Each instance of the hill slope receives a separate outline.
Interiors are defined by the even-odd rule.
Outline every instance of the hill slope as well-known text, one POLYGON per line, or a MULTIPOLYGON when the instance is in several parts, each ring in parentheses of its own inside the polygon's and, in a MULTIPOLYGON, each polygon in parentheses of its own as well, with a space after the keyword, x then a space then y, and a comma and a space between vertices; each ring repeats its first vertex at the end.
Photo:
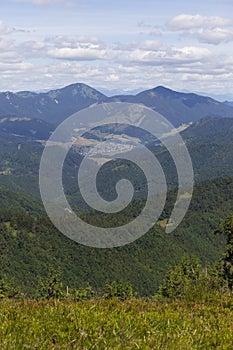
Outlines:
POLYGON ((6 117, 4 118, 0 118, 0 138, 6 140, 18 141, 19 142, 37 140, 47 140, 50 136, 55 127, 51 124, 43 120, 39 119, 34 119, 26 117, 22 118, 14 117, 6 117))
MULTIPOLYGON (((32 296, 37 286, 37 275, 45 276, 51 266, 61 268, 63 283, 72 287, 79 287, 84 285, 88 282, 97 288, 102 287, 107 280, 130 281, 138 292, 142 295, 151 294, 155 292, 162 277, 170 264, 176 263, 184 253, 194 254, 201 258, 203 263, 219 259, 223 245, 222 237, 214 236, 211 232, 217 227, 219 217, 224 217, 233 207, 233 178, 223 178, 196 186, 190 208, 183 223, 171 234, 165 234, 162 221, 154 226, 145 236, 131 244, 123 247, 111 249, 98 249, 82 246, 71 241, 57 231, 46 217, 35 215, 25 214, 25 209, 21 215, 16 205, 17 213, 12 207, 10 212, 2 209, 0 213, 1 222, 0 229, 1 264, 1 274, 13 280, 32 296)), ((167 208, 160 220, 166 220, 173 204, 174 194, 170 191, 167 208)), ((126 213, 130 217, 134 217, 137 203, 126 213)), ((84 219, 98 222, 99 218, 92 215, 89 219, 88 217, 84 219)), ((0 191, 0 199, 4 200, 5 192, 0 191)), ((119 216, 118 225, 125 220, 119 216)), ((25 204, 21 201, 22 211, 25 204)), ((34 208, 35 203, 30 206, 34 208)))

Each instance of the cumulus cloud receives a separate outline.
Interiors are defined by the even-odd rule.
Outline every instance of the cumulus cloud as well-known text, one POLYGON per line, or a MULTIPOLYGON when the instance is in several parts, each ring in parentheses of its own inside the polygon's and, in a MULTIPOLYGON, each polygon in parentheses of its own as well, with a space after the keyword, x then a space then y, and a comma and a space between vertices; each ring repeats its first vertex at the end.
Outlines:
POLYGON ((217 45, 221 43, 225 43, 233 41, 233 30, 228 29, 224 28, 215 28, 211 29, 201 29, 194 34, 195 37, 199 39, 200 42, 204 43, 217 45))
POLYGON ((168 22, 167 27, 174 31, 178 31, 182 32, 182 36, 187 36, 191 37, 196 38, 199 42, 209 44, 216 45, 233 41, 233 20, 221 17, 215 16, 205 16, 197 15, 181 14, 174 17, 168 22))
POLYGON ((47 43, 52 45, 56 47, 63 48, 67 47, 70 48, 86 47, 91 48, 89 47, 96 48, 103 48, 105 47, 104 43, 94 36, 69 36, 65 35, 67 36, 59 36, 47 38, 46 41, 47 43))
POLYGON ((0 37, 0 49, 3 50, 10 50, 8 49, 12 47, 12 40, 7 39, 9 38, 0 37))
POLYGON ((162 50, 160 49, 167 47, 163 43, 157 40, 141 40, 143 41, 136 40, 138 41, 134 41, 127 43, 121 44, 123 43, 117 43, 117 45, 115 47, 116 50, 123 51, 131 51, 137 49, 149 51, 155 51, 162 50))
POLYGON ((108 52, 104 50, 100 50, 93 48, 81 48, 83 47, 75 48, 71 48, 65 47, 67 48, 56 48, 48 51, 48 56, 53 58, 69 60, 86 61, 100 60, 107 59, 108 56, 108 52))
POLYGON ((22 43, 20 46, 22 48, 30 50, 40 50, 46 47, 46 46, 45 42, 41 41, 37 41, 31 40, 32 41, 27 41, 22 43))
POLYGON ((207 48, 193 47, 188 47, 178 48, 172 47, 168 47, 165 49, 150 50, 146 50, 139 48, 127 53, 124 53, 122 56, 123 61, 136 63, 142 65, 144 64, 153 66, 156 65, 166 66, 167 65, 174 65, 190 63, 202 61, 204 61, 211 56, 211 52, 207 48))
POLYGON ((18 55, 19 55, 25 59, 37 58, 41 58, 46 57, 46 54, 48 47, 45 41, 41 40, 28 40, 26 41, 21 43, 17 45, 16 44, 15 50, 17 50, 18 55))
POLYGON ((104 43, 99 40, 95 37, 77 36, 56 36, 58 37, 48 39, 47 42, 50 48, 48 49, 47 54, 50 58, 69 60, 83 61, 104 60, 113 58, 114 55, 117 55, 111 49, 106 47, 104 43))
POLYGON ((0 21, 0 35, 8 34, 12 32, 14 30, 11 28, 6 24, 2 21, 0 21))
POLYGON ((0 65, 0 71, 14 78, 15 74, 17 73, 21 73, 26 71, 28 74, 29 70, 34 66, 30 63, 26 62, 14 62, 14 64, 12 64, 9 62, 2 62, 1 60, 0 65))
POLYGON ((196 29, 201 28, 213 28, 225 26, 232 26, 233 24, 233 20, 220 17, 216 16, 202 16, 198 14, 197 15, 181 14, 172 18, 168 23, 168 28, 179 31, 196 29))

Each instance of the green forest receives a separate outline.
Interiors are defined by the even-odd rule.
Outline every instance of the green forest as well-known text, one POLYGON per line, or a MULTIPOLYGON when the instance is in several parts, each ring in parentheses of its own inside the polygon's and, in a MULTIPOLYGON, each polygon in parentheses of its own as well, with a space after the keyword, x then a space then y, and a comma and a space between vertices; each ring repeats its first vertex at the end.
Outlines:
MULTIPOLYGON (((51 268, 60 272, 62 283, 70 288, 83 288, 89 285, 96 289, 103 288, 106 282, 130 282, 135 292, 141 296, 149 296, 156 293, 164 275, 170 267, 178 263, 185 254, 196 256, 203 267, 216 262, 220 259, 225 249, 226 239, 224 235, 215 235, 214 231, 218 228, 219 220, 229 215, 233 206, 233 178, 227 177, 214 180, 210 180, 195 186, 192 202, 185 218, 181 225, 171 234, 166 234, 164 228, 174 202, 175 190, 169 192, 166 206, 159 221, 148 233, 132 244, 121 247, 109 249, 100 249, 88 247, 73 242, 57 231, 44 212, 40 201, 31 195, 12 192, 4 187, 0 188, 0 195, 2 204, 0 213, 1 227, 0 243, 1 251, 1 278, 9 281, 23 293, 26 297, 30 298, 36 295, 40 278, 46 278, 51 268)), ((136 200, 116 218, 112 218, 105 214, 101 216, 95 213, 83 214, 82 219, 96 225, 104 222, 113 225, 124 223, 136 215, 143 204, 143 200, 136 200)))

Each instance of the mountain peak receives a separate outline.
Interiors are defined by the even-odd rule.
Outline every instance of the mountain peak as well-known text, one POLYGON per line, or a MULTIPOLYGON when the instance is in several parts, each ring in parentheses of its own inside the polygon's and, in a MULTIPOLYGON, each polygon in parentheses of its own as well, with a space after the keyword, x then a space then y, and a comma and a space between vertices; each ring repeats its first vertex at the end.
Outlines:
POLYGON ((175 92, 175 91, 171 89, 161 85, 160 85, 156 87, 152 89, 152 90, 160 92, 169 92, 167 91, 171 92, 175 92))
POLYGON ((148 95, 152 97, 155 96, 161 96, 161 95, 165 97, 168 96, 174 96, 179 94, 179 93, 166 87, 162 86, 158 86, 151 89, 149 89, 138 94, 136 95, 138 96, 147 94, 148 95))
POLYGON ((55 98, 59 96, 60 95, 81 96, 84 98, 90 98, 96 100, 106 98, 106 96, 97 90, 86 84, 80 83, 74 83, 59 89, 52 90, 47 93, 51 98, 55 98))

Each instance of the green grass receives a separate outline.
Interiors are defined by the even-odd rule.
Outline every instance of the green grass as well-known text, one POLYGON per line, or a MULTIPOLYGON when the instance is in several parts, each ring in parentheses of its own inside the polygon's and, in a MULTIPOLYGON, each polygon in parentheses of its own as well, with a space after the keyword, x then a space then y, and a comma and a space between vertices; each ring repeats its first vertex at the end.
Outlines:
POLYGON ((233 299, 232 295, 219 295, 209 295, 207 300, 201 302, 179 301, 169 303, 165 302, 147 301, 138 299, 121 302, 113 300, 95 300, 75 303, 66 301, 0 301, 0 350, 29 349, 62 349, 66 350, 73 349, 117 349, 121 350, 134 349, 156 350, 161 349, 204 349, 233 349, 233 299))

